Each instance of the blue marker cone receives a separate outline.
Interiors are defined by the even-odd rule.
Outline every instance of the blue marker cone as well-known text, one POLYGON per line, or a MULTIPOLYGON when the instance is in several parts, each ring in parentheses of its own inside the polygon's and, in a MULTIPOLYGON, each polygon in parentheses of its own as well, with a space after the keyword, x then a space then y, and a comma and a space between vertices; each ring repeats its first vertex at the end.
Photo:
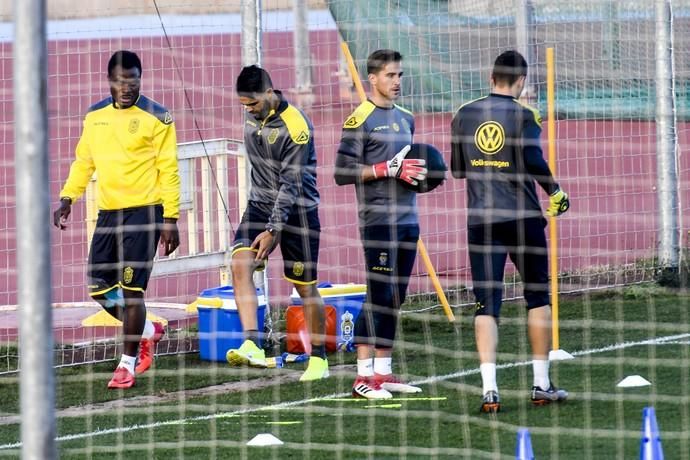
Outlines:
POLYGON ((663 460, 664 458, 659 431, 655 415, 655 411, 653 407, 645 407, 643 411, 642 436, 640 446, 640 460, 663 460))
POLYGON ((534 460, 534 455, 532 447, 530 434, 528 429, 524 428, 520 428, 517 434, 516 456, 516 460, 534 460))

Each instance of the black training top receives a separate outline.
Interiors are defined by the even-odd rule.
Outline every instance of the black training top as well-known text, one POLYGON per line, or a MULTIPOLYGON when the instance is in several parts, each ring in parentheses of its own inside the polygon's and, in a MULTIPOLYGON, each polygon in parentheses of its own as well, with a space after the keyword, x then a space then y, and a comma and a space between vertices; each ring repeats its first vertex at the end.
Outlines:
POLYGON ((412 113, 396 105, 390 108, 379 107, 367 99, 345 121, 336 159, 335 182, 340 185, 355 184, 358 201, 360 227, 376 225, 418 225, 418 218, 416 202, 416 193, 403 187, 398 179, 390 177, 364 182, 360 180, 362 165, 371 165, 390 160, 405 146, 411 144, 414 131, 414 117, 412 113))
POLYGON ((268 225, 280 231, 296 205, 309 210, 319 205, 319 195, 316 185, 316 154, 312 132, 313 130, 310 120, 299 110, 284 100, 280 91, 275 91, 281 100, 277 109, 271 111, 265 119, 259 120, 250 114, 245 117, 244 138, 247 155, 252 167, 251 174, 251 186, 249 200, 272 209, 268 225))
POLYGON ((454 178, 467 178, 468 208, 468 225, 499 222, 542 216, 542 212, 536 192, 535 181, 550 195, 558 189, 548 166, 544 159, 540 145, 541 118, 537 110, 522 103, 512 97, 492 93, 488 96, 469 102, 459 108, 451 123, 451 168, 454 178))

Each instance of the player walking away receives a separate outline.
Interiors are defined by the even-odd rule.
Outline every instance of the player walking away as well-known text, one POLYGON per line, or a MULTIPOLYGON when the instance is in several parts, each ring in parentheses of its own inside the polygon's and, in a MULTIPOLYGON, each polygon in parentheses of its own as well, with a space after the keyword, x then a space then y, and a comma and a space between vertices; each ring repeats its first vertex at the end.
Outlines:
POLYGON ((227 350, 227 359, 230 364, 266 367, 265 352, 258 347, 259 337, 256 314, 258 304, 253 277, 254 270, 262 269, 268 256, 279 242, 284 263, 284 277, 293 284, 303 301, 306 319, 310 332, 312 350, 307 369, 299 380, 308 381, 329 377, 328 364, 325 352, 325 332, 324 305, 317 288, 317 267, 320 237, 320 223, 318 214, 319 194, 316 187, 316 154, 310 120, 299 110, 287 102, 280 91, 274 89, 270 76, 264 69, 256 66, 243 67, 237 79, 236 88, 240 103, 246 108, 244 138, 247 155, 252 167, 250 195, 248 205, 235 235, 231 263, 234 291, 245 338, 240 348, 227 350))
POLYGON ((544 404, 567 399, 567 392, 554 386, 550 380, 548 355, 551 344, 551 314, 548 290, 548 273, 547 250, 544 228, 546 224, 536 193, 535 180, 550 195, 550 203, 546 213, 556 217, 569 208, 568 197, 555 181, 543 157, 540 145, 541 119, 538 111, 517 101, 524 87, 527 70, 526 60, 517 51, 507 51, 495 59, 491 80, 492 89, 489 95, 461 106, 451 122, 452 148, 451 170, 454 177, 467 179, 468 203, 468 243, 474 294, 476 298, 475 333, 483 385, 482 412, 499 412, 500 404, 496 380, 496 352, 505 263, 508 255, 515 265, 523 281, 528 313, 528 334, 533 356, 533 383, 531 399, 534 404, 544 404))
POLYGON ((179 236, 176 222, 179 215, 180 182, 177 160, 176 132, 171 115, 166 108, 140 94, 142 67, 139 57, 131 51, 116 51, 108 62, 108 74, 111 96, 91 106, 84 119, 82 135, 76 148, 76 158, 71 166, 69 176, 60 194, 60 205, 53 215, 54 225, 64 231, 73 204, 83 193, 94 172, 98 174, 97 191, 99 212, 88 260, 88 292, 108 313, 123 322, 124 352, 107 388, 131 388, 135 383, 135 374, 141 374, 151 367, 156 344, 164 334, 163 325, 147 320, 144 297, 159 239, 164 255, 170 255, 179 245, 179 236))
POLYGON ((420 388, 403 383, 392 373, 392 353, 400 308, 405 298, 410 275, 415 261, 419 227, 415 193, 401 186, 401 181, 413 184, 426 178, 425 160, 406 159, 414 132, 414 115, 393 103, 401 94, 402 56, 398 51, 384 49, 372 52, 367 61, 368 79, 371 86, 371 97, 357 108, 344 123, 341 141, 337 154, 335 180, 338 185, 355 184, 359 213, 360 235, 363 244, 367 274, 367 299, 355 325, 355 343, 357 350, 357 376, 352 389, 353 396, 374 399, 392 398, 391 392, 420 393, 420 388))

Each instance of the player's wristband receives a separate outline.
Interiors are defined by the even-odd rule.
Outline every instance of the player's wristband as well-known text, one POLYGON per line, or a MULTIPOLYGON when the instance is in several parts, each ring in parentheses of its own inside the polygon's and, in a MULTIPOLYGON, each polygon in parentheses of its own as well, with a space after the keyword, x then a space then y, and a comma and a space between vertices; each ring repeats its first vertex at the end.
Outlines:
POLYGON ((388 177, 388 163, 385 161, 372 165, 373 174, 376 179, 387 177, 388 177))

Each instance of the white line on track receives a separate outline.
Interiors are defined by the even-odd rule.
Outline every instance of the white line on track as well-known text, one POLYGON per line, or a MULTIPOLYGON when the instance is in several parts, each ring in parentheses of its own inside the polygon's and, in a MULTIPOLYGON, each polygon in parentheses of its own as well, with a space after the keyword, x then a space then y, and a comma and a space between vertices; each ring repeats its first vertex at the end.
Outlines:
MULTIPOLYGON (((130 426, 92 431, 87 433, 82 433, 60 436, 56 438, 57 442, 74 440, 104 435, 129 432, 144 429, 154 429, 160 427, 181 425, 192 422, 232 417, 261 411, 274 410, 297 406, 331 399, 347 397, 351 393, 335 393, 320 397, 280 403, 267 406, 249 408, 240 410, 167 421, 130 425, 130 426)), ((681 340, 690 338, 690 333, 680 334, 633 342, 626 342, 599 348, 570 352, 574 356, 582 356, 629 348, 637 346, 667 344, 674 344, 681 340)), ((415 385, 432 383, 480 373, 479 368, 474 368, 440 376, 435 376, 409 383, 415 385)), ((504 369, 525 366, 531 364, 531 360, 496 365, 497 369, 504 369)), ((22 442, 0 445, 0 450, 21 448, 22 442)))

